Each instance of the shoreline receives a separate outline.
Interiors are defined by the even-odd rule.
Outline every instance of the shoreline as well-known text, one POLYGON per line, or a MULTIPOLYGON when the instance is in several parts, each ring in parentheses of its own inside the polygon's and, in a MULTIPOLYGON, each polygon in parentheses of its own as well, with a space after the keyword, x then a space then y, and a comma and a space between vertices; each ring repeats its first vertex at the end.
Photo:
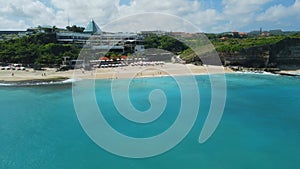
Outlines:
POLYGON ((26 71, 16 70, 0 70, 0 83, 5 84, 26 84, 58 82, 62 82, 71 79, 113 79, 136 78, 159 77, 167 76, 188 75, 199 75, 223 73, 232 73, 233 71, 228 68, 220 66, 198 66, 190 64, 178 64, 166 63, 165 65, 153 66, 130 66, 111 68, 99 68, 89 71, 78 69, 65 71, 61 71, 57 72, 56 69, 51 68, 47 68, 42 71, 38 71, 31 69, 27 69, 26 71), (210 72, 207 71, 210 70, 210 72))
POLYGON ((114 79, 137 78, 144 78, 159 77, 174 76, 197 75, 219 74, 226 73, 224 74, 233 73, 266 73, 278 75, 289 76, 300 76, 300 70, 282 70, 274 72, 262 71, 256 72, 258 71, 235 71, 228 67, 207 65, 205 66, 198 66, 190 64, 177 64, 167 63, 162 66, 129 66, 113 68, 98 68, 94 70, 88 71, 78 69, 65 71, 61 71, 57 72, 55 68, 47 68, 42 71, 36 71, 32 69, 29 69, 25 71, 17 70, 12 71, 10 70, 0 70, 0 84, 5 85, 13 84, 14 85, 49 84, 56 84, 70 82, 75 79, 114 79), (212 72, 208 72, 209 69, 212 72))
POLYGON ((71 78, 63 77, 49 77, 51 78, 39 79, 32 79, 20 80, 16 80, 10 81, 0 80, 0 83, 34 83, 49 82, 61 82, 69 79, 71 78))
POLYGON ((279 68, 252 68, 236 66, 231 66, 230 68, 235 72, 242 72, 249 73, 247 72, 257 73, 267 73, 276 75, 289 76, 300 76, 300 67, 294 68, 296 67, 287 68, 289 67, 279 68))
POLYGON ((281 70, 277 72, 273 72, 276 74, 286 76, 300 76, 300 69, 296 70, 281 70))

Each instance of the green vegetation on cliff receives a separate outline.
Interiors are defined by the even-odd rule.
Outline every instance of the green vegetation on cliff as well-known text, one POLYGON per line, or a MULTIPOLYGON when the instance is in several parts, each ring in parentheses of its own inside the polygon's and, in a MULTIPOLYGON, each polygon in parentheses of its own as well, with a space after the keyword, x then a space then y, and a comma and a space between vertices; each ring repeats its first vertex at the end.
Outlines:
MULTIPOLYGON (((56 41, 56 34, 53 32, 47 33, 40 33, 32 35, 0 42, 0 62, 7 63, 15 63, 30 64, 50 66, 60 65, 63 59, 63 57, 68 56, 72 59, 76 59, 79 53, 81 48, 72 44, 58 44, 56 41)), ((234 38, 228 37, 222 39, 214 34, 206 34, 208 38, 214 46, 217 52, 222 53, 238 53, 243 49, 265 46, 267 47, 273 44, 276 44, 281 41, 288 38, 293 38, 300 39, 300 33, 289 35, 282 35, 263 37, 234 38)), ((177 55, 181 55, 182 59, 188 62, 194 62, 196 57, 195 52, 182 42, 171 36, 163 35, 160 36, 155 34, 148 36, 144 39, 145 47, 146 49, 153 48, 163 49, 164 50, 169 51, 177 55)), ((197 39, 197 36, 192 36, 187 38, 184 38, 186 43, 193 42, 201 52, 207 53, 211 51, 210 46, 204 46, 210 41, 203 39, 197 39)), ((68 29, 78 29, 79 32, 83 30, 79 27, 72 26, 68 29)), ((109 56, 115 56, 115 53, 108 53, 109 56)))
MULTIPOLYGON (((254 47, 267 46, 275 44, 287 38, 300 38, 300 33, 296 33, 298 34, 294 34, 287 36, 283 35, 265 36, 267 37, 260 36, 244 38, 237 38, 227 37, 222 40, 220 37, 215 34, 205 34, 215 48, 217 52, 228 53, 232 53, 241 51, 243 49, 254 47)), ((176 39, 170 36, 162 35, 164 36, 151 35, 145 39, 145 48, 157 48, 167 50, 176 54, 180 54, 182 58, 188 62, 194 61, 196 55, 194 51, 189 48, 184 44, 176 39)), ((189 38, 184 38, 188 41, 189 40, 193 41, 193 37, 189 38)), ((205 40, 201 40, 204 41, 207 43, 205 40)))
POLYGON ((189 48, 184 44, 176 39, 170 36, 162 35, 163 36, 151 35, 149 37, 145 38, 145 48, 156 48, 161 49, 172 52, 172 53, 177 54, 178 54, 189 48))
POLYGON ((9 40, 10 41, 4 41, 0 42, 0 62, 9 63, 35 64, 36 65, 58 65, 61 63, 63 56, 69 56, 72 58, 77 58, 78 54, 80 50, 79 48, 73 45, 67 44, 68 45, 62 44, 56 44, 56 34, 48 34, 40 33, 35 35, 29 36, 25 36, 21 38, 9 40))
POLYGON ((222 41, 212 41, 213 44, 218 52, 235 52, 240 50, 244 48, 248 48, 258 46, 271 45, 277 43, 282 40, 286 38, 287 37, 281 36, 273 36, 269 37, 263 37, 245 38, 242 39, 234 38, 222 41))
POLYGON ((300 33, 296 33, 298 34, 295 34, 287 36, 282 35, 263 37, 259 37, 239 38, 230 38, 225 40, 215 39, 211 39, 212 44, 214 45, 218 53, 219 52, 236 52, 241 50, 242 49, 253 47, 263 46, 275 44, 287 38, 300 38, 300 33))

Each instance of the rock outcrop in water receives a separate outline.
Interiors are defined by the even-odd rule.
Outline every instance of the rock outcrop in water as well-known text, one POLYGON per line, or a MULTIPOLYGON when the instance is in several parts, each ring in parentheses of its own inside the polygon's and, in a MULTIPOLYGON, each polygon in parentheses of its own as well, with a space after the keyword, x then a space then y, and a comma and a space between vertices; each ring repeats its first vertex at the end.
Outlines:
POLYGON ((277 43, 272 45, 257 46, 244 49, 237 52, 220 52, 219 55, 224 65, 229 66, 235 66, 252 67, 256 68, 279 67, 283 67, 283 66, 287 67, 300 66, 300 38, 287 38, 277 43))

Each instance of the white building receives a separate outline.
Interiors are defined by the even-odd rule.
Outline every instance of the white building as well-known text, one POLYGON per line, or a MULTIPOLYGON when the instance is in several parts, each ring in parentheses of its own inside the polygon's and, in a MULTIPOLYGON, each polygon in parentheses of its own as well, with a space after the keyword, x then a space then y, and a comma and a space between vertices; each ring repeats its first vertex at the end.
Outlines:
POLYGON ((97 50, 105 52, 112 51, 123 53, 139 51, 143 51, 144 49, 144 38, 142 35, 135 33, 113 33, 103 32, 97 24, 92 20, 87 24, 87 25, 83 33, 73 32, 67 31, 69 32, 59 32, 55 35, 57 35, 57 41, 61 43, 70 43, 75 44, 84 45, 85 48, 90 48, 94 50, 97 50))

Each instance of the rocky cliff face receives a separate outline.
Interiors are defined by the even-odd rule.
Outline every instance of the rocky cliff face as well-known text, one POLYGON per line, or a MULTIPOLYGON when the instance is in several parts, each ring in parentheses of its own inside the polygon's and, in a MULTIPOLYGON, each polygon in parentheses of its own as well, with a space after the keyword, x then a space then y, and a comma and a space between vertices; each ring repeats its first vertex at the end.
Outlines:
POLYGON ((220 52, 219 55, 224 65, 250 67, 260 68, 271 67, 289 66, 296 65, 300 65, 300 39, 287 38, 273 45, 268 45, 243 49, 237 52, 225 53, 220 52))
POLYGON ((278 66, 287 66, 300 65, 300 39, 296 39, 288 38, 289 39, 285 39, 274 45, 271 45, 270 48, 269 65, 278 66))
POLYGON ((245 49, 243 49, 237 52, 231 53, 219 53, 219 55, 226 66, 227 65, 237 66, 252 67, 256 67, 258 68, 265 67, 266 64, 268 60, 269 54, 269 47, 267 46, 262 46, 258 47, 253 47, 245 49))

